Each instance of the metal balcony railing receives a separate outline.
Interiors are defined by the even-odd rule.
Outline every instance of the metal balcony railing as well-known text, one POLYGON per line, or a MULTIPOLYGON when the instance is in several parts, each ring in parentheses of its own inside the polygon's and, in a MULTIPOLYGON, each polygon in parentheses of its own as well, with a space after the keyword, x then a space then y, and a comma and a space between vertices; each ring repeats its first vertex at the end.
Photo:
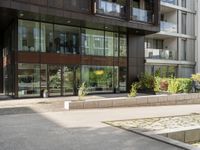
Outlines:
POLYGON ((97 13, 99 13, 112 16, 119 17, 123 17, 125 13, 125 6, 121 5, 117 3, 109 2, 102 0, 98 0, 97 3, 97 13))
POLYGON ((177 5, 177 0, 160 0, 163 2, 175 5, 177 5))
POLYGON ((177 33, 177 25, 176 24, 163 21, 160 22, 161 27, 161 31, 169 32, 173 33, 177 33))
POLYGON ((145 58, 153 59, 157 59, 170 60, 177 60, 177 55, 176 51, 163 49, 156 49, 146 48, 145 51, 145 58))
POLYGON ((153 21, 153 12, 148 10, 145 10, 137 8, 132 8, 132 19, 138 21, 150 23, 154 22, 153 21))

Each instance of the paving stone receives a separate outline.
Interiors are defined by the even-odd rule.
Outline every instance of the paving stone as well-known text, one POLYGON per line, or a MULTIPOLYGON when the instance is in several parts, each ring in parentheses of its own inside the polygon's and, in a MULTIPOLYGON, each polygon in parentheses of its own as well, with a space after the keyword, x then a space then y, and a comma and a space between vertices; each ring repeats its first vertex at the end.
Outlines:
POLYGON ((158 96, 149 96, 148 99, 148 103, 150 104, 159 102, 159 100, 158 96))
POLYGON ((125 99, 121 100, 114 100, 113 103, 113 107, 127 107, 136 105, 136 100, 132 99, 125 99))
POLYGON ((84 109, 94 108, 98 108, 99 106, 99 101, 87 101, 89 102, 84 102, 84 109))
POLYGON ((99 108, 106 108, 113 107, 113 100, 101 100, 103 101, 99 101, 99 108))
POLYGON ((83 109, 84 107, 84 102, 73 102, 69 103, 69 109, 83 109))
POLYGON ((168 96, 159 96, 158 100, 159 98, 159 102, 167 102, 168 100, 168 96))

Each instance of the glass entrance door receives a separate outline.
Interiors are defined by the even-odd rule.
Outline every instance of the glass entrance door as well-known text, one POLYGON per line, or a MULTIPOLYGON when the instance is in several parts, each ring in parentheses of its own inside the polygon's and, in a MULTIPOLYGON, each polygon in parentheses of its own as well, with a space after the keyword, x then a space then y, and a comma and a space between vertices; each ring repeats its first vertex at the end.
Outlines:
POLYGON ((48 70, 48 86, 49 96, 60 96, 61 94, 61 75, 62 73, 61 66, 53 65, 49 65, 48 70))
POLYGON ((63 95, 73 95, 74 93, 75 76, 74 67, 68 66, 64 66, 63 69, 63 95))

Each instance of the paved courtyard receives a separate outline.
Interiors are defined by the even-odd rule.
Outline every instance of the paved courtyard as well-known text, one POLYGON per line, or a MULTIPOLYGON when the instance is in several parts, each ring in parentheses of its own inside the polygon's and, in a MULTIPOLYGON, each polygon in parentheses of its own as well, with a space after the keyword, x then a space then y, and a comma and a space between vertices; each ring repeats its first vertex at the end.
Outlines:
POLYGON ((200 113, 200 105, 178 106, 147 107, 133 108, 102 109, 85 110, 65 111, 62 107, 61 102, 56 106, 57 101, 50 103, 42 103, 42 102, 31 104, 22 105, 22 103, 16 107, 7 105, 5 101, 0 103, 0 150, 61 150, 65 149, 70 150, 162 150, 179 150, 180 148, 133 133, 104 124, 103 121, 116 120, 121 120, 137 118, 169 116, 174 115, 183 115, 193 113, 200 113), (2 107, 4 102, 6 107, 2 107), (52 109, 54 105, 55 102, 55 109, 52 109))

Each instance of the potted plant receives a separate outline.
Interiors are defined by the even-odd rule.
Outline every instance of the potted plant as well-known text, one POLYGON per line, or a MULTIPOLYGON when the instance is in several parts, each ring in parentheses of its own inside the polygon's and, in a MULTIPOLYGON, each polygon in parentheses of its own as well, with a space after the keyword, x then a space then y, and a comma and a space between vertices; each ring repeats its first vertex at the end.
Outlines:
POLYGON ((155 77, 147 73, 143 74, 141 74, 139 78, 138 87, 138 92, 141 93, 150 94, 154 94, 155 96, 155 90, 156 82, 155 77))
POLYGON ((42 93, 43 98, 47 98, 48 96, 48 90, 46 89, 44 89, 42 93))

